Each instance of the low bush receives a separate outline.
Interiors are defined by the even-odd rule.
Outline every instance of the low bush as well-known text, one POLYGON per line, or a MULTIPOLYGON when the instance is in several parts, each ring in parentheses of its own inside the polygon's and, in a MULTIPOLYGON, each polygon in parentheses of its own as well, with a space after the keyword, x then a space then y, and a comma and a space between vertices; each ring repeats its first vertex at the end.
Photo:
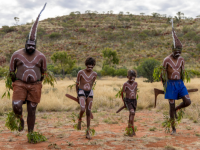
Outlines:
POLYGON ((6 26, 2 26, 2 32, 8 33, 11 32, 16 31, 16 27, 12 26, 13 27, 6 26))
POLYGON ((62 34, 55 32, 51 33, 50 35, 48 35, 50 39, 54 39, 59 38, 63 35, 62 34))

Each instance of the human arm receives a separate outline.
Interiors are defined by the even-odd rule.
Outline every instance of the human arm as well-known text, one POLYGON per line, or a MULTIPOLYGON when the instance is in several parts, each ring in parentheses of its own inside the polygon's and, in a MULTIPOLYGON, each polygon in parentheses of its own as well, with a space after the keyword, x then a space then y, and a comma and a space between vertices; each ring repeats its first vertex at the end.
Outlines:
POLYGON ((121 94, 122 100, 125 106, 124 99, 125 87, 125 83, 122 88, 121 94))
POLYGON ((45 80, 44 79, 45 74, 47 70, 47 65, 45 64, 47 64, 45 55, 43 59, 42 58, 41 66, 40 71, 41 69, 41 81, 45 80))
POLYGON ((17 66, 16 67, 17 59, 15 59, 15 55, 13 54, 10 61, 9 70, 9 74, 11 78, 12 82, 15 82, 16 78, 16 74, 15 73, 17 66))

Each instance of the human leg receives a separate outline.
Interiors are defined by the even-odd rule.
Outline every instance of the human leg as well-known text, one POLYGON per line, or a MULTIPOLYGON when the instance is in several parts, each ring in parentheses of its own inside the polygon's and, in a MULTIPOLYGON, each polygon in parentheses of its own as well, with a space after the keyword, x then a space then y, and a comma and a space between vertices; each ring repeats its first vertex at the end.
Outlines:
POLYGON ((183 102, 179 104, 176 108, 176 110, 181 109, 187 107, 191 104, 191 101, 189 95, 186 95, 182 97, 183 102))
POLYGON ((174 118, 175 120, 175 100, 171 99, 169 99, 170 112, 169 110, 169 112, 171 121, 172 133, 171 134, 177 133, 176 132, 175 123, 174 118))
POLYGON ((91 139, 89 131, 90 129, 90 125, 91 115, 91 111, 93 99, 94 98, 88 97, 86 103, 86 110, 87 124, 87 128, 88 130, 86 134, 86 138, 91 139))
POLYGON ((129 135, 129 136, 133 137, 131 136, 135 135, 134 124, 134 119, 135 113, 134 109, 132 109, 128 112, 130 112, 129 117, 129 121, 128 128, 132 128, 133 129, 133 133, 129 135))
POLYGON ((85 99, 87 99, 83 96, 80 96, 79 98, 79 102, 81 109, 79 114, 78 127, 77 126, 78 130, 81 130, 81 125, 82 117, 85 111, 85 99))
POLYGON ((35 123, 36 116, 35 115, 36 110, 37 106, 37 103, 31 102, 32 101, 27 101, 27 109, 28 113, 27 120, 28 128, 28 132, 33 132, 35 123))
POLYGON ((16 114, 19 119, 20 117, 20 126, 18 130, 18 131, 22 131, 24 128, 24 121, 22 115, 23 110, 22 106, 23 104, 23 100, 14 100, 16 101, 12 101, 13 110, 15 114, 16 114))

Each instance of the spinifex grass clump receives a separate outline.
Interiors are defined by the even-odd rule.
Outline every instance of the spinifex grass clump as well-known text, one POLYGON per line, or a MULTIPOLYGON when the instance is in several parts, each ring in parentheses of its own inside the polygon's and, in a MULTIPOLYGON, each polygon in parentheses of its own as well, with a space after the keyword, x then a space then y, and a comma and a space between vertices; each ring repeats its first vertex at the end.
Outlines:
MULTIPOLYGON (((133 134, 133 128, 131 126, 130 128, 126 127, 125 132, 124 136, 125 135, 129 135, 133 134)), ((135 132, 138 131, 137 126, 134 126, 134 130, 135 132)))
POLYGON ((40 142, 46 141, 48 139, 40 133, 38 132, 29 132, 27 135, 29 144, 30 143, 35 143, 33 144, 40 142))
POLYGON ((22 129, 20 122, 20 117, 19 119, 17 115, 14 115, 16 114, 12 111, 8 113, 5 114, 7 115, 5 127, 6 126, 9 130, 14 131, 19 131, 17 130, 22 129))
POLYGON ((168 116, 164 116, 164 123, 163 121, 162 125, 165 129, 166 134, 167 133, 171 132, 170 131, 171 124, 174 124, 175 127, 180 123, 183 117, 183 116, 185 113, 183 109, 180 109, 178 112, 178 114, 177 119, 172 119, 168 116))

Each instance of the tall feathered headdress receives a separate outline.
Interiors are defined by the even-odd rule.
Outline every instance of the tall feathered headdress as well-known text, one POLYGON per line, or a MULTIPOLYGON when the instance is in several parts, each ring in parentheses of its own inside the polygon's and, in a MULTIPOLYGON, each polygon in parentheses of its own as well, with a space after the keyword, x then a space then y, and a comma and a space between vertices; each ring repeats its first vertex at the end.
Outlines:
POLYGON ((175 31, 174 32, 173 21, 173 17, 171 21, 172 23, 172 35, 173 41, 173 45, 172 49, 175 50, 182 50, 182 44, 178 38, 175 31))
POLYGON ((36 20, 32 26, 32 27, 28 36, 27 43, 34 44, 35 46, 36 43, 37 29, 39 21, 40 16, 43 11, 45 8, 47 3, 46 2, 43 8, 39 14, 36 20))

